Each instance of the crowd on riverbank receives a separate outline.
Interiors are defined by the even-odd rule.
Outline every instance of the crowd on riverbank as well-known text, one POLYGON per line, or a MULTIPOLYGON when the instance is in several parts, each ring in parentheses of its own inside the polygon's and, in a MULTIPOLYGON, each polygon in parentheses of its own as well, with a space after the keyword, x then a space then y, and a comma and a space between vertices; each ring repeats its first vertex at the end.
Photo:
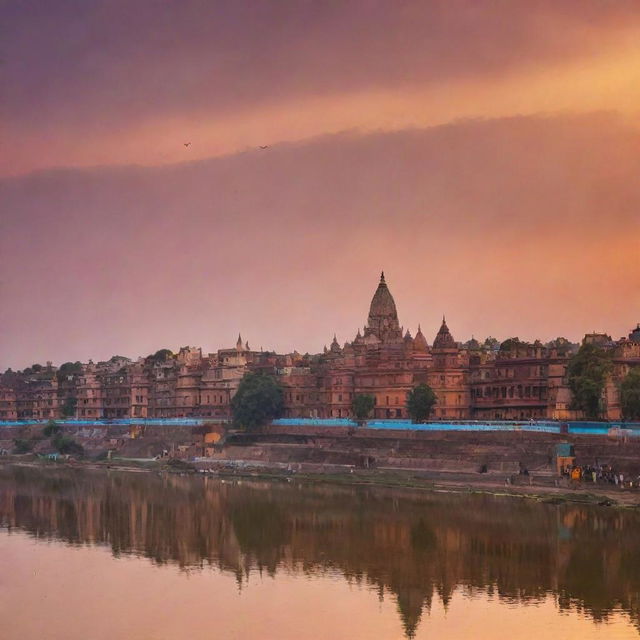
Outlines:
POLYGON ((596 485, 612 485, 624 489, 640 489, 640 475, 633 477, 625 476, 623 472, 619 472, 610 465, 599 465, 586 465, 582 466, 578 465, 565 467, 562 471, 563 476, 567 478, 572 486, 578 486, 584 482, 596 485))

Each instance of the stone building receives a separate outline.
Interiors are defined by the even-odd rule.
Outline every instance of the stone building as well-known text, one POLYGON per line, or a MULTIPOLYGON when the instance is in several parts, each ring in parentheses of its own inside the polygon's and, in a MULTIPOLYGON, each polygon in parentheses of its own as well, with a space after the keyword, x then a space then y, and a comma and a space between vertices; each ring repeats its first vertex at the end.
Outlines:
MULTIPOLYGON (((431 418, 435 420, 523 420, 549 418, 563 420, 582 417, 571 410, 571 395, 566 382, 566 366, 576 346, 561 338, 545 345, 537 341, 529 343, 512 338, 501 343, 457 342, 444 319, 430 346, 419 325, 415 337, 401 326, 394 300, 383 273, 374 292, 364 328, 358 328, 353 339, 341 345, 335 336, 321 354, 279 354, 250 348, 240 335, 235 345, 204 356, 200 348, 182 347, 176 355, 166 349, 134 362, 120 355, 96 364, 68 363, 58 371, 50 362, 44 367, 37 365, 21 373, 8 372, 0 376, 0 419, 49 419, 71 414, 77 419, 158 418, 202 417, 225 420, 231 418, 231 401, 247 371, 262 371, 276 376, 283 388, 285 417, 346 419, 352 416, 352 405, 356 394, 370 394, 375 400, 373 419, 407 419, 407 395, 417 384, 428 383, 438 398, 431 418)), ((640 325, 625 338, 615 341, 605 333, 588 333, 583 341, 609 350, 613 365, 603 396, 604 417, 620 420, 619 383, 632 366, 640 366, 640 325)))
MULTIPOLYGON (((426 382, 437 395, 432 420, 479 420, 580 419, 580 415, 571 409, 571 396, 566 379, 566 367, 575 347, 562 338, 545 345, 538 341, 527 343, 514 338, 504 341, 497 350, 472 340, 462 345, 454 339, 444 318, 430 348, 419 326, 415 338, 400 325, 394 300, 383 273, 372 300, 366 325, 362 333, 358 331, 353 341, 340 346, 335 336, 329 348, 304 369, 295 360, 278 372, 285 390, 285 412, 288 417, 328 417, 343 418, 351 415, 351 405, 356 394, 369 394, 375 397, 374 419, 407 419, 406 396, 418 383, 426 382), (317 397, 317 407, 301 399, 317 397)), ((596 344, 611 351, 614 367, 606 386, 603 401, 606 419, 620 420, 619 383, 631 366, 640 366, 640 324, 628 337, 615 342, 607 334, 587 333, 583 342, 596 344)))
POLYGON ((76 405, 76 418, 99 419, 104 418, 104 408, 103 387, 97 371, 96 365, 91 360, 88 364, 84 365, 75 386, 77 402, 76 405))
POLYGON ((0 385, 0 420, 5 420, 9 421, 17 419, 16 398, 16 391, 10 386, 2 384, 4 385, 0 385))

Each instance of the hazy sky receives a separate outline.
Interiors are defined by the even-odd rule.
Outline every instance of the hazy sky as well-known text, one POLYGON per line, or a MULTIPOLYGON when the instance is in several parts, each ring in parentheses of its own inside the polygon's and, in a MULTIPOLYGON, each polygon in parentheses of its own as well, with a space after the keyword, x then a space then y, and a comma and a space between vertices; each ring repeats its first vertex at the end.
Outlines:
POLYGON ((6 0, 0 3, 0 137, 0 367, 144 353, 193 343, 208 351, 233 344, 240 330, 252 347, 316 352, 336 334, 342 343, 363 325, 380 270, 385 270, 403 324, 414 332, 419 322, 431 343, 444 312, 455 339, 518 336, 525 339, 580 338, 586 331, 605 330, 619 338, 640 321, 640 8, 637 0, 381 2, 154 0, 6 0))

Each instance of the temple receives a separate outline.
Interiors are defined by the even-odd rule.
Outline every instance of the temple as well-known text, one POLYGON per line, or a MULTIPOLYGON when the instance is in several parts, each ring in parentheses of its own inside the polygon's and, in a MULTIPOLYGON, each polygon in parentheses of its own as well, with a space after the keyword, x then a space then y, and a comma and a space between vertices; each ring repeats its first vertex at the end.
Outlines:
MULTIPOLYGON (((566 378, 567 363, 578 346, 562 338, 545 344, 511 338, 501 343, 489 339, 482 344, 473 338, 464 343, 457 342, 444 317, 430 347, 419 325, 414 336, 400 325, 394 299, 382 272, 372 299, 365 327, 357 330, 353 340, 340 344, 335 336, 321 354, 301 354, 296 351, 284 354, 252 349, 239 334, 235 346, 204 355, 200 348, 184 347, 174 354, 166 349, 135 361, 117 355, 105 362, 67 363, 60 367, 35 365, 19 373, 8 370, 0 376, 0 420, 24 420, 69 417, 84 419, 205 417, 227 419, 231 416, 230 402, 246 371, 261 371, 275 375, 284 389, 286 418, 350 418, 355 394, 370 394, 375 398, 374 419, 407 419, 406 396, 419 383, 429 384, 438 396, 432 420, 480 420, 577 419, 583 416, 571 409, 571 397, 566 378)), ((615 341, 605 334, 593 333, 585 335, 584 342, 597 344, 610 353, 613 365, 602 397, 603 417, 614 421, 621 418, 619 383, 632 366, 640 366, 640 324, 627 337, 615 341)))

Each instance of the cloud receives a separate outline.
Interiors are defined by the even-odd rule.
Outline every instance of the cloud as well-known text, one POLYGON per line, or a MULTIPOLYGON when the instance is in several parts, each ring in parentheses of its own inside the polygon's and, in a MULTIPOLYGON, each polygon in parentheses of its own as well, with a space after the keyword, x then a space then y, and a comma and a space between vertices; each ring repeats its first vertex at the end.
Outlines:
POLYGON ((270 142, 299 139, 353 127, 391 129, 439 124, 460 117, 498 117, 544 110, 609 108, 624 109, 637 104, 640 19, 636 2, 581 1, 518 3, 503 0, 487 3, 464 0, 421 2, 212 2, 208 0, 153 1, 99 0, 95 2, 26 0, 3 7, 2 80, 5 87, 2 104, 5 144, 13 151, 0 168, 6 176, 49 166, 137 163, 148 165, 178 162, 184 154, 183 141, 196 138, 190 154, 202 157, 224 154, 270 142))
POLYGON ((384 268, 405 326, 421 325, 431 341, 443 311, 457 340, 488 335, 552 338, 561 333, 577 339, 586 331, 600 328, 621 336, 639 319, 640 271, 637 264, 640 199, 640 134, 613 114, 599 114, 471 120, 427 129, 362 134, 350 132, 192 163, 156 168, 127 167, 48 171, 0 181, 6 213, 0 227, 2 353, 4 366, 24 366, 32 361, 101 358, 116 352, 136 355, 189 343, 212 349, 231 343, 240 329, 253 346, 318 351, 336 330, 341 341, 350 338, 364 321, 379 271, 384 268))

